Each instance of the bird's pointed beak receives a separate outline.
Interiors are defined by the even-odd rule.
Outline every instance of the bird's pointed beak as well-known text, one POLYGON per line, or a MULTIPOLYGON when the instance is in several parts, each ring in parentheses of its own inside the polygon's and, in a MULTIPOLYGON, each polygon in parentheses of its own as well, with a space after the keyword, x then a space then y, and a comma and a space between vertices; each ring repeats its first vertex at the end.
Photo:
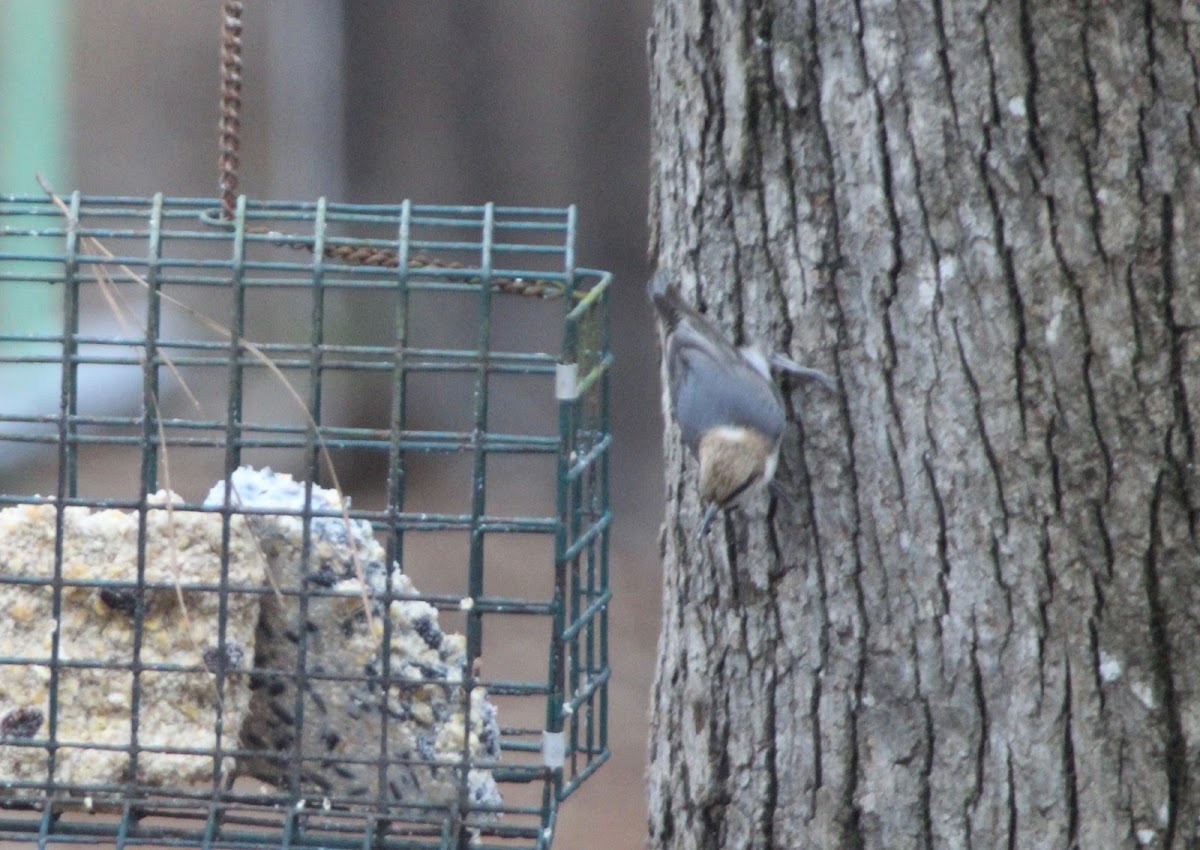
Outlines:
POLYGON ((720 507, 714 502, 709 504, 704 513, 698 534, 698 538, 702 539, 707 532, 714 519, 720 507))

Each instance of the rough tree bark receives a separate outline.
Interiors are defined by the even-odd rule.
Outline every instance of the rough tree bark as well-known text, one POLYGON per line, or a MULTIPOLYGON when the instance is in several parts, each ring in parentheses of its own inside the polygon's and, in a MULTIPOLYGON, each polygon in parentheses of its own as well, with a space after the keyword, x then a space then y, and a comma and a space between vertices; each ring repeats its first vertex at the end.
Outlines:
POLYGON ((780 474, 791 479, 795 505, 759 499, 696 540, 695 466, 668 429, 664 620, 650 734, 650 845, 663 848, 1186 848, 1200 845, 1200 477, 1196 471, 1200 392, 1200 10, 1190 2, 979 0, 710 0, 706 3, 658 1, 649 44, 653 115, 652 250, 660 267, 675 271, 683 291, 739 340, 760 339, 839 378, 841 399, 801 386, 787 393, 803 420, 786 442, 780 474))

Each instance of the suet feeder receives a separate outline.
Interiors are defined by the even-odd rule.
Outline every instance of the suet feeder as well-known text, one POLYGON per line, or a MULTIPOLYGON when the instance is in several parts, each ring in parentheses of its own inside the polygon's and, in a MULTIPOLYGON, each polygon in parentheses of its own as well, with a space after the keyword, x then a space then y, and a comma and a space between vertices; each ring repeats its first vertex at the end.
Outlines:
POLYGON ((0 285, 44 286, 62 300, 61 332, 0 338, 0 371, 53 385, 52 405, 19 411, 0 396, 0 446, 54 463, 53 493, 4 492, 0 499, 0 596, 8 600, 8 623, 0 631, 0 765, 0 838, 194 846, 452 847, 549 847, 558 807, 606 757, 608 555, 608 276, 573 265, 574 211, 494 207, 365 206, 240 200, 233 222, 221 221, 214 201, 75 195, 62 201, 33 196, 0 198, 0 233, 18 250, 0 251, 0 285), (327 401, 370 377, 388 396, 389 422, 377 429, 345 423, 327 401), (410 390, 431 378, 446 396, 461 389, 462 422, 434 430, 412 420, 410 390), (388 343, 355 342, 340 321, 344 299, 365 297, 388 316, 388 343), (488 658, 504 634, 539 634, 544 652, 525 655, 522 674, 491 675, 488 658), (513 306, 538 312, 560 343, 555 352, 522 349, 527 334, 500 333, 498 315, 513 322, 513 306), (424 481, 465 475, 462 505, 421 505, 410 480, 415 467, 424 481), (245 333, 297 301, 308 319, 301 331, 252 342, 245 333), (342 458, 374 471, 360 508, 340 498, 335 471, 342 458), (514 595, 491 565, 514 537, 524 558, 526 596, 514 595), (175 493, 188 466, 216 465, 223 475, 208 494, 175 493), (439 348, 434 314, 455 314, 477 344, 439 348), (106 406, 88 384, 136 384, 138 400, 125 412, 106 406), (549 415, 496 413, 506 387, 517 385, 549 415), (120 331, 97 335, 84 325, 98 305, 125 312, 120 331), (193 408, 183 388, 208 381, 221 389, 220 405, 193 408), (330 249, 391 255, 398 261, 372 266, 330 257, 330 249), (517 513, 504 474, 542 492, 517 501, 546 509, 517 513), (273 386, 282 403, 258 405, 255 388, 273 386), (263 469, 266 458, 297 472, 294 478, 263 469))

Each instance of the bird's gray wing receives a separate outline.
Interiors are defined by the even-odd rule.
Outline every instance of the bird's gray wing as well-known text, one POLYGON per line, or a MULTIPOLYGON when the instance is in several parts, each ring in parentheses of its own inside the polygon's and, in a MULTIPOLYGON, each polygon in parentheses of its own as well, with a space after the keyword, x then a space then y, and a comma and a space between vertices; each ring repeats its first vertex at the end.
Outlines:
POLYGON ((697 451, 700 439, 708 430, 723 426, 736 426, 752 428, 773 441, 780 437, 786 424, 786 418, 778 388, 748 364, 735 349, 721 338, 716 346, 707 334, 695 334, 690 322, 681 322, 668 344, 668 378, 672 407, 684 441, 693 452, 697 451))

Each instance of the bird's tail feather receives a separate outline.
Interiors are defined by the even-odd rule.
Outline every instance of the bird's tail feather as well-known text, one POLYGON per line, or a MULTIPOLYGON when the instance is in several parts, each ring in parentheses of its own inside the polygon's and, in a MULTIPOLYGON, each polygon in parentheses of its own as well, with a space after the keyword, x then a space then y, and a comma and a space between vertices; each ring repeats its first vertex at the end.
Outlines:
POLYGON ((647 291, 663 323, 669 328, 673 328, 684 315, 695 315, 695 311, 683 300, 676 287, 665 272, 660 271, 651 278, 647 285, 647 291))

